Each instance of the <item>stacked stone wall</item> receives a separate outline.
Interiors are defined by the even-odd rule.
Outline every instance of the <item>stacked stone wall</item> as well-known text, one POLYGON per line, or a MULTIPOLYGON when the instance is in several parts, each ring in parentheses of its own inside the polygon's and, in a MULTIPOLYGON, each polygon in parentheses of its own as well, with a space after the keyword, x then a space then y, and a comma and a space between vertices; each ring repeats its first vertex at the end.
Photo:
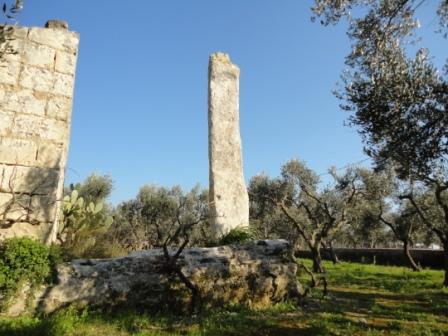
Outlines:
POLYGON ((79 38, 78 34, 67 30, 66 24, 56 21, 47 23, 47 28, 34 28, 18 27, 14 28, 9 44, 14 52, 4 55, 0 61, 0 240, 6 237, 27 235, 46 241, 54 241, 60 199, 62 195, 69 140, 72 103, 79 38))

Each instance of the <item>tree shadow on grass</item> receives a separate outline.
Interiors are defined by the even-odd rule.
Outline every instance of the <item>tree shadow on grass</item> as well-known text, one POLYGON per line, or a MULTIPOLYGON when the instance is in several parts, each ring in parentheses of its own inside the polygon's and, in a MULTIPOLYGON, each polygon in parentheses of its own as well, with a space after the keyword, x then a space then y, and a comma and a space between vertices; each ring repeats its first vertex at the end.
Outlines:
POLYGON ((380 304, 388 309, 389 313, 386 317, 393 315, 397 311, 405 312, 409 315, 409 319, 414 317, 411 315, 424 314, 428 314, 443 317, 448 316, 448 294, 442 292, 432 293, 415 293, 408 295, 404 294, 370 293, 366 293, 351 291, 343 291, 334 289, 330 292, 334 299, 324 304, 326 310, 335 312, 346 311, 352 311, 359 313, 370 314, 375 313, 373 309, 380 304))

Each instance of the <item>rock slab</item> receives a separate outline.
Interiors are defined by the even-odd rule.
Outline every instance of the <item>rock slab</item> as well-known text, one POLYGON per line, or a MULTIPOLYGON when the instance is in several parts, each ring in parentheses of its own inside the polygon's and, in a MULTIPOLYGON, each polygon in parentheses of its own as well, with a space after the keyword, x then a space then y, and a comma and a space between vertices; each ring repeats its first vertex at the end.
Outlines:
MULTIPOLYGON (((119 306, 156 309, 177 307, 188 309, 191 296, 186 286, 175 277, 166 272, 165 260, 161 248, 134 253, 126 257, 110 259, 78 260, 60 266, 58 270, 58 284, 42 289, 36 296, 34 304, 35 309, 46 312, 51 312, 70 304, 104 307, 115 307, 119 306)), ((248 243, 238 246, 225 246, 209 248, 192 248, 184 250, 178 261, 182 272, 197 288, 204 306, 218 306, 234 303, 257 307, 263 306, 289 298, 297 298, 304 292, 296 276, 297 264, 289 258, 290 247, 287 241, 281 240, 272 241, 263 240, 248 243)), ((9 314, 17 314, 21 311, 16 307, 24 307, 18 302, 14 302, 14 310, 9 314)))
POLYGON ((212 226, 217 239, 236 227, 244 228, 249 226, 249 203, 247 190, 244 179, 239 121, 239 78, 240 70, 235 64, 231 63, 229 56, 223 53, 215 53, 210 56, 209 65, 209 90, 208 113, 209 135, 209 191, 212 226))

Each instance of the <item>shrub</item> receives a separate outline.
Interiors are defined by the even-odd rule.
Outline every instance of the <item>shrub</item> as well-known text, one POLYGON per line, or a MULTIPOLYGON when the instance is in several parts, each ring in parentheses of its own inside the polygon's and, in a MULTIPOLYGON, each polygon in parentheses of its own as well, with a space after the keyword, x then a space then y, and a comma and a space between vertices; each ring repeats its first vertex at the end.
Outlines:
POLYGON ((223 245, 238 244, 249 241, 257 239, 256 235, 252 229, 244 227, 245 228, 235 228, 231 230, 226 234, 219 239, 218 245, 223 245))
POLYGON ((82 254, 82 258, 111 258, 122 257, 128 255, 129 251, 122 246, 119 241, 118 241, 106 233, 105 235, 98 237, 94 245, 84 250, 82 254))
POLYGON ((49 247, 40 242, 29 238, 24 237, 22 238, 13 238, 7 239, 0 243, 0 310, 5 309, 10 299, 14 296, 24 283, 29 283, 31 290, 48 281, 51 281, 52 271, 60 259, 57 247, 49 247))

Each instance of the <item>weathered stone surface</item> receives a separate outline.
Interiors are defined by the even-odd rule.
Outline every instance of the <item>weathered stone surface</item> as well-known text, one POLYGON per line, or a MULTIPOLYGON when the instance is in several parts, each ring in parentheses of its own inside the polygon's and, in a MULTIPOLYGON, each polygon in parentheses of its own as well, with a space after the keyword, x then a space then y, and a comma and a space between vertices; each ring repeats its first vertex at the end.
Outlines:
POLYGON ((30 90, 25 89, 20 91, 5 91, 1 97, 0 95, 0 100, 3 109, 14 112, 31 114, 43 116, 45 114, 46 100, 46 96, 41 94, 40 95, 30 90))
POLYGON ((70 98, 66 97, 58 96, 56 96, 49 99, 47 107, 47 116, 56 119, 65 121, 70 119, 70 115, 72 107, 72 101, 70 98))
MULTIPOLYGON (((24 43, 24 38, 15 36, 16 35, 14 32, 12 35, 13 40, 8 41, 8 45, 13 52, 4 54, 3 53, 2 60, 7 61, 20 62, 21 60, 21 55, 23 55, 24 51, 25 41, 24 43)), ((13 31, 15 32, 18 30, 16 29, 13 31)), ((21 35, 21 33, 17 34, 17 35, 21 35)), ((0 70, 1 72, 1 67, 0 70)))
POLYGON ((228 55, 221 53, 211 54, 209 65, 209 114, 208 119, 209 127, 210 205, 214 230, 217 237, 221 236, 236 227, 247 227, 249 222, 249 204, 247 191, 244 179, 241 146, 241 140, 239 128, 239 69, 236 65, 232 64, 228 55))
POLYGON ((28 115, 24 115, 20 114, 15 117, 14 127, 12 130, 12 135, 19 137, 29 138, 31 137, 54 141, 61 143, 67 141, 68 131, 68 126, 65 122, 47 118, 28 115))
MULTIPOLYGON (((95 260, 76 260, 58 268, 58 283, 52 287, 43 288, 33 305, 44 312, 50 312, 71 303, 104 307, 124 306, 153 308, 158 309, 172 305, 178 308, 188 309, 190 293, 176 277, 168 275, 162 250, 158 249, 131 254, 122 258, 95 260)), ((184 250, 179 260, 183 274, 196 286, 205 306, 210 306, 235 303, 258 307, 289 298, 295 298, 302 294, 302 288, 296 277, 297 265, 288 258, 290 251, 287 241, 257 241, 238 246, 226 246, 210 248, 193 248, 184 250)))
POLYGON ((34 164, 39 167, 47 167, 60 168, 62 159, 65 155, 64 150, 64 146, 62 143, 58 144, 52 143, 47 143, 41 142, 38 149, 35 162, 34 164))
POLYGON ((14 26, 13 32, 11 36, 15 38, 15 40, 23 40, 27 37, 29 29, 28 27, 14 26))
POLYGON ((55 169, 51 169, 31 167, 11 165, 6 165, 3 169, 3 173, 0 185, 0 191, 13 193, 24 193, 45 195, 48 194, 52 194, 57 186, 59 175, 59 170, 55 169))
POLYGON ((27 236, 39 240, 46 241, 51 227, 51 223, 42 223, 38 225, 33 224, 28 222, 15 222, 10 228, 6 229, 0 229, 0 240, 7 239, 5 238, 20 237, 27 236))
POLYGON ((19 76, 21 68, 21 64, 15 61, 2 60, 1 62, 0 60, 0 84, 9 84, 14 85, 17 83, 19 76))
POLYGON ((21 139, 7 138, 0 138, 0 155, 3 163, 12 164, 32 165, 35 163, 37 150, 38 149, 37 144, 33 141, 21 139))
POLYGON ((54 84, 54 75, 53 71, 48 69, 44 69, 32 66, 25 66, 22 72, 20 77, 19 84, 24 88, 45 92, 51 92, 53 88, 54 84))
POLYGON ((31 197, 29 216, 30 222, 46 222, 46 223, 50 222, 54 219, 56 208, 57 201, 55 196, 43 195, 45 196, 35 196, 31 197))
POLYGON ((78 46, 79 41, 79 37, 77 33, 67 31, 63 29, 53 28, 38 28, 34 27, 29 30, 28 38, 32 41, 40 44, 49 46, 59 50, 76 51, 78 46))
POLYGON ((10 112, 2 111, 0 109, 0 136, 4 137, 10 134, 12 129, 14 117, 14 114, 10 112))
POLYGON ((55 80, 54 84, 53 91, 56 94, 63 95, 69 97, 73 96, 74 78, 72 75, 63 74, 59 73, 55 73, 54 76, 55 80))
POLYGON ((55 69, 56 71, 67 74, 73 75, 75 71, 77 56, 75 53, 71 53, 60 51, 59 50, 56 54, 55 69))
POLYGON ((27 195, 13 195, 9 193, 0 193, 0 218, 8 220, 9 219, 22 221, 26 219, 29 211, 30 201, 30 197, 27 195))
POLYGON ((49 68, 53 68, 55 61, 55 57, 56 51, 49 47, 36 44, 29 44, 24 50, 24 59, 27 64, 36 66, 49 68))

